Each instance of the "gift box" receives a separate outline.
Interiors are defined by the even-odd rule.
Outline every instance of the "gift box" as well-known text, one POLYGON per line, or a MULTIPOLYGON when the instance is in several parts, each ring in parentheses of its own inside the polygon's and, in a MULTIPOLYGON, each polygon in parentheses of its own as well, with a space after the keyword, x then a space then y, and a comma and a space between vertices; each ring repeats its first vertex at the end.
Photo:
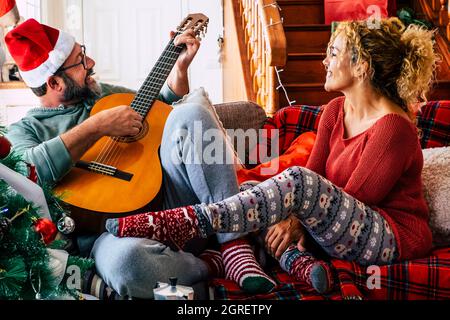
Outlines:
POLYGON ((368 18, 384 18, 388 17, 388 0, 324 0, 325 22, 326 24, 330 24, 335 21, 356 20, 364 20, 368 18))

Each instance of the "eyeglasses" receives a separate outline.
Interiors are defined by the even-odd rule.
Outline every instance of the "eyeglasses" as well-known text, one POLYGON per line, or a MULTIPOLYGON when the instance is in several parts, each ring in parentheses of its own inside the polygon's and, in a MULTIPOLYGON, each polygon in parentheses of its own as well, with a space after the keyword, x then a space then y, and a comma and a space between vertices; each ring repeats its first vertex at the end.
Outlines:
POLYGON ((88 70, 87 58, 86 53, 86 49, 85 45, 81 45, 81 62, 65 67, 59 69, 54 73, 56 74, 60 73, 77 66, 82 65, 83 65, 84 69, 87 70, 88 70))

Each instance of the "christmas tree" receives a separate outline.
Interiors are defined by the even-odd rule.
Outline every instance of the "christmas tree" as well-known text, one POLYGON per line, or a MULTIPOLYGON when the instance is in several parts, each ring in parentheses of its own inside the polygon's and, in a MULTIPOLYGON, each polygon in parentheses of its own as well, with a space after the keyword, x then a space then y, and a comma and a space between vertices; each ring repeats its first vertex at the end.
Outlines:
MULTIPOLYGON (((63 240, 55 240, 60 232, 73 232, 73 222, 64 211, 59 199, 53 195, 50 188, 42 187, 51 217, 43 217, 41 208, 26 199, 27 195, 21 194, 14 188, 0 175, 0 299, 15 300, 22 299, 26 300, 43 299, 82 299, 79 289, 83 274, 94 265, 92 260, 69 256, 67 252, 61 250, 67 243, 63 240), (59 222, 57 227, 53 221, 59 222)), ((0 127, 0 166, 5 171, 10 169, 36 182, 36 175, 33 167, 23 161, 20 156, 10 151, 11 147, 7 139, 2 136, 4 129, 0 127)))

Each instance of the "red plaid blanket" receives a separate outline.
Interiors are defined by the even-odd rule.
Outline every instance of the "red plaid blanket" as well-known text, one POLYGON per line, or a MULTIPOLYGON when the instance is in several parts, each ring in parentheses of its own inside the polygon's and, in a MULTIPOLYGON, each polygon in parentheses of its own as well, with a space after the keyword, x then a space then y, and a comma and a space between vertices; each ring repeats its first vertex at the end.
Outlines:
POLYGON ((355 263, 338 260, 331 260, 336 273, 336 285, 334 290, 326 296, 319 295, 302 283, 297 282, 278 267, 268 271, 269 275, 276 281, 277 285, 273 292, 263 295, 249 296, 242 292, 237 284, 231 280, 216 279, 211 282, 214 294, 214 299, 219 300, 346 300, 350 299, 387 300, 437 300, 450 299, 450 248, 435 250, 430 257, 376 268, 374 270, 360 266, 355 263))

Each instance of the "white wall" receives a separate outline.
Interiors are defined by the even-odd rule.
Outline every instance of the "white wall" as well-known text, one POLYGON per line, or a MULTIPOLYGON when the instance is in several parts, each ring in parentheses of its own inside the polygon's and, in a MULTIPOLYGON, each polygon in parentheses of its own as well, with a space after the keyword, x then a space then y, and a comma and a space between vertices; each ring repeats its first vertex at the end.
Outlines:
POLYGON ((168 0, 162 1, 134 0, 126 2, 119 0, 110 0, 106 6, 104 0, 83 0, 83 38, 90 54, 97 62, 96 71, 100 80, 110 83, 138 89, 145 79, 156 61, 169 41, 169 33, 176 28, 184 17, 191 13, 202 12, 210 18, 208 32, 202 42, 202 46, 190 69, 191 88, 205 87, 214 103, 222 102, 223 98, 222 89, 222 69, 219 60, 219 48, 216 39, 223 34, 222 0, 168 0))
POLYGON ((202 47, 192 65, 190 76, 192 88, 205 87, 208 92, 213 103, 223 103, 223 86, 222 65, 220 59, 220 51, 218 43, 218 38, 223 36, 223 13, 222 0, 190 0, 188 1, 182 1, 183 7, 183 14, 201 12, 208 16, 210 20, 207 34, 202 43, 202 47))

